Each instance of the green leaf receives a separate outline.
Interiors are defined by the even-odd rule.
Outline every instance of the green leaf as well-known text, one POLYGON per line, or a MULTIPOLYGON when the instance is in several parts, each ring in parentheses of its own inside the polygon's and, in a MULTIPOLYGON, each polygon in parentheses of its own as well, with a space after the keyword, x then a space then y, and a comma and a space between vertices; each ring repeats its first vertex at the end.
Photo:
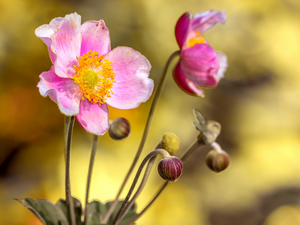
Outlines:
POLYGON ((47 200, 42 199, 38 199, 37 201, 32 200, 34 199, 26 198, 23 198, 19 199, 15 199, 18 201, 24 206, 30 210, 43 224, 48 225, 69 225, 67 218, 63 211, 51 202, 47 200))
POLYGON ((203 115, 201 112, 196 109, 194 109, 194 114, 197 121, 202 124, 205 125, 207 120, 203 115))
POLYGON ((207 130, 207 126, 206 128, 207 123, 207 119, 203 116, 201 112, 196 109, 194 109, 194 114, 197 121, 198 122, 193 122, 193 123, 198 131, 202 132, 206 132, 207 130))
MULTIPOLYGON (((87 225, 100 225, 100 221, 107 211, 112 203, 114 201, 108 202, 104 204, 98 201, 93 201, 88 204, 88 214, 87 225)), ((136 209, 136 205, 134 204, 119 224, 119 225, 123 225, 131 218, 135 215, 136 215, 135 211, 136 209)), ((112 223, 120 208, 123 202, 124 201, 119 201, 114 211, 110 217, 107 223, 107 224, 111 224, 112 223)))
MULTIPOLYGON (((81 220, 82 212, 82 207, 81 202, 77 199, 73 197, 73 202, 75 214, 76 225, 80 225, 82 224, 81 220)), ((61 199, 56 203, 56 207, 60 208, 62 212, 63 212, 67 219, 68 217, 67 210, 67 206, 66 201, 67 200, 61 199)), ((69 222, 70 224, 70 221, 69 222)))
MULTIPOLYGON (((39 199, 36 201, 32 200, 34 199, 26 198, 23 198, 19 199, 15 199, 18 201, 24 206, 30 210, 43 224, 48 225, 68 225, 71 223, 68 219, 66 200, 61 199, 55 204, 47 200, 43 199, 39 199)), ((74 208, 76 220, 76 225, 82 225, 81 218, 82 213, 82 209, 81 204, 79 200, 75 198, 73 198, 74 208)))

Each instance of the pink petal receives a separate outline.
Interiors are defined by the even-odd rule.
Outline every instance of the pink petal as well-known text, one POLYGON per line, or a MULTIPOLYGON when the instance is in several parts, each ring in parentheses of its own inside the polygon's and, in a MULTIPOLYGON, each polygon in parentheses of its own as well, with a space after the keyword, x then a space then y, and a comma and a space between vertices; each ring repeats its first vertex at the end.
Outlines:
POLYGON ((180 63, 178 63, 175 68, 173 73, 173 77, 177 85, 184 91, 189 94, 199 96, 204 97, 204 95, 203 91, 196 86, 196 85, 186 78, 181 68, 180 63))
POLYGON ((40 80, 37 86, 39 89, 41 95, 45 97, 48 96, 56 103, 58 104, 60 111, 64 114, 69 116, 79 114, 79 105, 82 94, 76 84, 74 84, 73 80, 65 78, 61 78, 56 75, 54 71, 54 67, 52 66, 50 71, 44 72, 39 76, 40 80))
POLYGON ((216 76, 217 79, 219 80, 224 77, 224 74, 228 66, 227 60, 227 56, 224 54, 220 52, 216 52, 219 64, 219 68, 218 72, 216 76))
POLYGON ((109 52, 104 58, 112 62, 112 68, 116 76, 115 79, 116 81, 113 85, 112 89, 113 93, 110 98, 108 98, 106 102, 113 107, 121 109, 129 109, 138 107, 141 103, 147 101, 151 95, 154 87, 153 80, 148 78, 151 66, 148 60, 140 53, 128 47, 118 47, 109 52))
POLYGON ((78 115, 76 117, 78 121, 85 130, 93 134, 98 135, 102 135, 106 133, 106 132, 109 128, 108 109, 107 104, 102 104, 104 105, 99 106, 99 104, 94 104, 90 102, 86 99, 85 99, 81 101, 80 106, 80 111, 78 115))
POLYGON ((188 79, 196 84, 196 85, 206 87, 213 87, 217 85, 218 81, 217 74, 219 69, 219 65, 218 60, 216 53, 212 47, 207 44, 197 44, 192 47, 184 49, 181 54, 181 67, 185 75, 188 79))
POLYGON ((82 55, 86 53, 90 50, 98 51, 98 54, 103 55, 104 55, 111 51, 110 40, 109 31, 105 24, 103 20, 99 20, 101 21, 88 21, 82 24, 81 28, 82 42, 81 47, 81 51, 80 55, 82 55))
POLYGON ((226 15, 225 11, 218 11, 210 10, 212 11, 208 11, 201 13, 199 13, 195 14, 191 22, 191 29, 194 31, 198 31, 202 34, 207 30, 213 26, 218 22, 224 24, 227 18, 226 15))
POLYGON ((56 54, 57 58, 55 62, 55 73, 59 76, 64 78, 68 78, 73 76, 75 71, 73 66, 78 64, 76 57, 80 57, 81 35, 81 16, 76 13, 74 13, 65 16, 61 22, 60 26, 57 27, 57 31, 52 37, 52 43, 51 50, 56 54))
POLYGON ((35 35, 38 37, 47 45, 50 58, 52 63, 54 64, 56 57, 56 56, 51 49, 52 42, 51 38, 55 32, 54 31, 50 26, 51 25, 46 24, 44 25, 42 25, 35 30, 35 35))
POLYGON ((180 17, 176 24, 175 29, 175 34, 177 42, 180 48, 182 48, 185 42, 185 40, 187 36, 188 29, 189 29, 191 14, 190 12, 186 12, 180 17))

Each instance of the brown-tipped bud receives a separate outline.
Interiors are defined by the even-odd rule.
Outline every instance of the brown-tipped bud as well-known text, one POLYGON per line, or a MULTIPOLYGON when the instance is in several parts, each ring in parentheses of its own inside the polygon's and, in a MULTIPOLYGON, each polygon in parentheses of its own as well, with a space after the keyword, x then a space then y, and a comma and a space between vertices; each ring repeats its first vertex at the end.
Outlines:
POLYGON ((174 182, 178 180, 182 173, 183 166, 181 160, 178 158, 174 156, 169 157, 171 158, 165 158, 160 161, 158 165, 158 172, 161 177, 165 180, 174 182))
POLYGON ((161 147, 167 151, 168 151, 169 154, 173 156, 174 154, 175 156, 179 149, 180 141, 179 139, 174 133, 168 132, 164 134, 162 138, 162 145, 161 147))
POLYGON ((209 168, 213 171, 216 172, 220 172, 226 169, 228 166, 230 162, 230 159, 228 155, 225 151, 219 152, 215 150, 211 150, 207 155, 206 159, 206 163, 209 168))
POLYGON ((109 132, 110 137, 115 140, 121 140, 130 136, 130 124, 128 120, 124 118, 117 118, 110 123, 109 132))
POLYGON ((206 144, 209 144, 214 143, 221 131, 221 125, 217 122, 212 120, 208 120, 206 126, 207 131, 203 132, 204 140, 206 144))

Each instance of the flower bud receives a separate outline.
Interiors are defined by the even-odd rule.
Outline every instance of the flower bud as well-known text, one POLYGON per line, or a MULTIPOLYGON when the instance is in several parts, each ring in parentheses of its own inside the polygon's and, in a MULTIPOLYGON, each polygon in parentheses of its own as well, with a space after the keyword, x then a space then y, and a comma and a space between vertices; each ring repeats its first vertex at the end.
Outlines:
POLYGON ((165 158, 160 161, 158 165, 158 172, 161 177, 165 180, 174 182, 178 180, 182 173, 183 166, 181 160, 178 158, 174 156, 169 157, 171 158, 165 158))
POLYGON ((207 145, 208 144, 214 143, 221 131, 221 125, 217 122, 212 120, 208 120, 206 126, 206 130, 204 133, 203 131, 204 141, 207 145))
POLYGON ((167 151, 168 151, 169 154, 173 156, 174 154, 175 156, 179 149, 180 141, 179 139, 174 133, 168 132, 163 135, 162 140, 161 147, 167 151))
POLYGON ((221 152, 215 150, 211 150, 207 155, 206 159, 206 163, 207 165, 212 171, 216 172, 220 172, 226 169, 228 166, 230 162, 230 159, 228 155, 225 151, 222 150, 221 152))
POLYGON ((109 132, 110 137, 115 140, 120 140, 126 138, 130 136, 130 124, 128 120, 124 118, 117 118, 110 123, 109 132))

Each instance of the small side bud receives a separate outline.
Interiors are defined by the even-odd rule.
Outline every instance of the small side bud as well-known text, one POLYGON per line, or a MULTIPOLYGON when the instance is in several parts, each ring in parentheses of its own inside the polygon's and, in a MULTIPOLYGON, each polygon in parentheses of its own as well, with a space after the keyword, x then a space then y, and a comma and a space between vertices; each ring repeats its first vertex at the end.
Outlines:
POLYGON ((110 123, 109 132, 110 137, 115 140, 121 140, 130 136, 130 124, 128 120, 124 118, 121 117, 114 120, 110 123))
POLYGON ((204 141, 206 144, 210 144, 214 142, 216 142, 215 141, 219 135, 221 131, 221 125, 217 122, 212 120, 208 120, 206 125, 206 129, 207 129, 204 133, 203 131, 204 141))
POLYGON ((178 158, 174 156, 169 157, 171 158, 165 158, 160 161, 158 165, 158 172, 161 177, 165 180, 174 182, 178 180, 182 173, 183 166, 181 160, 178 158))
POLYGON ((226 169, 228 166, 230 162, 230 159, 228 155, 225 151, 216 151, 215 149, 213 150, 212 150, 207 154, 206 161, 207 166, 213 171, 216 172, 220 172, 226 169))
POLYGON ((161 147, 167 151, 168 151, 169 154, 173 156, 177 153, 179 149, 180 141, 178 137, 173 133, 169 132, 168 132, 163 135, 162 140, 161 147))

